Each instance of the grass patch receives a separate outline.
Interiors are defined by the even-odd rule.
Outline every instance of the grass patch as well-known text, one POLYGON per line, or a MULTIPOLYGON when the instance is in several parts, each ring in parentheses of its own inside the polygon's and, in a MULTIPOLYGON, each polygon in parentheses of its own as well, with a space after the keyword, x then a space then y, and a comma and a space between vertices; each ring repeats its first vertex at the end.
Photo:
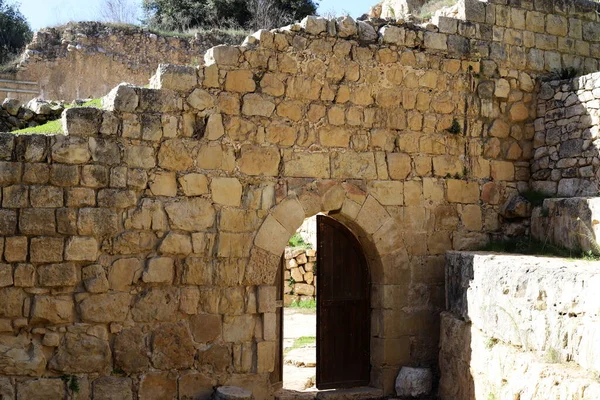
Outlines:
MULTIPOLYGON (((44 124, 36 126, 13 131, 12 133, 19 134, 63 134, 62 126, 62 122, 60 118, 47 122, 44 124)), ((76 107, 86 107, 101 108, 102 104, 101 105, 102 101, 101 97, 96 99, 91 99, 84 102, 80 105, 73 104, 67 104, 63 107, 66 109, 76 107)))
POLYGON ((62 134, 64 133, 62 129, 62 122, 60 118, 56 120, 50 121, 44 124, 33 127, 23 128, 25 129, 16 130, 10 133, 21 134, 62 134))
POLYGON ((563 247, 544 242, 528 237, 517 238, 491 242, 479 250, 484 251, 507 253, 511 253, 529 255, 535 255, 557 257, 573 259, 579 259, 587 261, 600 261, 600 256, 594 255, 591 251, 587 252, 567 249, 563 247))
POLYGON ((308 346, 316 345, 316 337, 310 336, 303 336, 298 338, 297 338, 292 345, 284 350, 284 354, 287 355, 290 351, 308 346))
POLYGON ((289 308, 305 309, 316 310, 316 300, 314 299, 308 299, 306 300, 296 300, 292 302, 289 306, 289 308))
POLYGON ((455 0, 430 0, 423 5, 419 11, 415 12, 416 16, 424 20, 429 20, 433 16, 434 12, 440 9, 445 7, 449 7, 454 5, 458 2, 455 0))
POLYGON ((304 241, 304 240, 299 233, 295 233, 289 240, 287 245, 293 247, 297 248, 312 249, 312 245, 311 244, 304 241))

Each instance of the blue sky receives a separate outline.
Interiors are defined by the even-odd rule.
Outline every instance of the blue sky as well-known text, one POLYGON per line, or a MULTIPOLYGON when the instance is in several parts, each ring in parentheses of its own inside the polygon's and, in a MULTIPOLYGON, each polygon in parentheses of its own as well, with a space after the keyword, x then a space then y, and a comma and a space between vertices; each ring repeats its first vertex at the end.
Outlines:
MULTIPOLYGON (((20 9, 30 23, 32 29, 36 30, 42 27, 57 25, 71 21, 92 20, 98 20, 98 11, 103 0, 20 0, 21 5, 20 9)), ((357 17, 368 11, 370 7, 378 1, 376 0, 323 0, 319 2, 319 14, 333 13, 338 14, 348 14, 354 17, 357 17)))

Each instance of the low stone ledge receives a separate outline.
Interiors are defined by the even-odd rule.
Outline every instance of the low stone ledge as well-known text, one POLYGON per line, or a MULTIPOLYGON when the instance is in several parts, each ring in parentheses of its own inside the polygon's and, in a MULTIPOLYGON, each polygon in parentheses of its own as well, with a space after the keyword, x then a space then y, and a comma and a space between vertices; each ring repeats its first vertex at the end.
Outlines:
POLYGON ((486 335, 522 349, 543 354, 552 353, 557 360, 572 361, 587 369, 600 371, 600 298, 596 295, 600 290, 600 269, 597 262, 575 261, 557 258, 476 252, 447 252, 446 293, 447 309, 457 316, 471 323, 486 335))

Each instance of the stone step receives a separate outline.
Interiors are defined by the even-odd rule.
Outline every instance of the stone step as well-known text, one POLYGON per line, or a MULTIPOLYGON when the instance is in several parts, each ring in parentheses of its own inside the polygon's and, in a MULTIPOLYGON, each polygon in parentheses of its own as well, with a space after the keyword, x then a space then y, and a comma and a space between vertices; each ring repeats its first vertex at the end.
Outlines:
POLYGON ((231 386, 222 386, 217 388, 214 395, 214 400, 253 400, 253 396, 251 391, 239 387, 231 386))
POLYGON ((368 387, 359 387, 357 388, 326 390, 322 390, 306 392, 300 392, 282 389, 275 394, 275 400, 377 400, 384 399, 383 391, 379 389, 368 387))

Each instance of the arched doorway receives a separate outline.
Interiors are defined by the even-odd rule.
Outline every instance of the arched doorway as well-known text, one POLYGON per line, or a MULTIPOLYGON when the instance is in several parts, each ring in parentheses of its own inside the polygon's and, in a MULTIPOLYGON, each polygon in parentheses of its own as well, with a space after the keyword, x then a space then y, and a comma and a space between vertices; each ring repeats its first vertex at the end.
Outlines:
POLYGON ((367 386, 370 380, 370 278, 367 262, 358 239, 343 224, 328 216, 317 215, 317 264, 319 268, 319 278, 317 282, 317 364, 316 384, 318 389, 326 389, 367 386))

